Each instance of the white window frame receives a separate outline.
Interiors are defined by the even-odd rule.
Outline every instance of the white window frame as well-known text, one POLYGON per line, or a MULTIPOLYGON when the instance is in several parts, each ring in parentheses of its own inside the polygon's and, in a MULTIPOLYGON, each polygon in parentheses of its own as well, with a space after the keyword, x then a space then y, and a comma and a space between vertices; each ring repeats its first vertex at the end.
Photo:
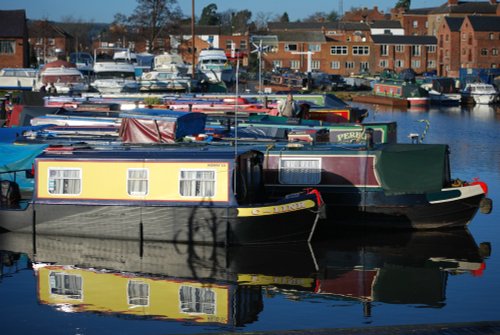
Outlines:
POLYGON ((319 70, 321 67, 321 61, 319 60, 312 60, 311 62, 311 66, 312 70, 319 70))
POLYGON ((300 69, 301 65, 301 64, 300 60, 290 60, 290 69, 295 69, 293 70, 300 69))
POLYGON ((385 44, 381 44, 383 45, 380 45, 380 55, 383 56, 388 56, 389 54, 389 45, 385 44))
POLYGON ((381 59, 379 62, 379 67, 384 68, 388 68, 388 60, 385 59, 381 59))
POLYGON ((330 47, 330 54, 333 55, 347 55, 348 53, 348 49, 347 45, 335 45, 330 47))
POLYGON ((127 171, 127 193, 132 196, 146 196, 149 192, 149 170, 145 168, 128 168, 127 171), (131 177, 131 172, 138 172, 140 171, 145 172, 145 177, 131 177), (143 183, 140 182, 145 182, 145 190, 141 190, 143 183), (136 186, 140 186, 138 191, 135 188, 136 186))
POLYGON ((293 52, 298 51, 298 44, 296 43, 286 43, 285 46, 285 51, 293 52), (291 49, 290 46, 295 46, 295 47, 291 49))
POLYGON ((361 72, 369 70, 369 62, 361 62, 360 61, 359 66, 361 72))
POLYGON ((346 69, 354 69, 355 67, 355 62, 353 61, 346 61, 344 65, 346 69))
POLYGON ((217 172, 212 169, 181 169, 179 172, 179 196, 186 198, 210 198, 216 196, 217 178, 217 172), (212 173, 212 179, 203 180, 202 178, 198 179, 197 175, 193 178, 183 178, 182 176, 183 172, 208 172, 212 173), (200 189, 200 194, 196 194, 199 187, 198 183, 212 183, 211 187, 207 188, 207 190, 212 190, 212 193, 203 194, 200 189), (183 182, 189 182, 195 185, 190 185, 189 189, 191 192, 194 188, 194 194, 184 194, 183 182))
POLYGON ((80 195, 82 191, 82 168, 68 168, 66 167, 62 168, 52 167, 48 169, 47 191, 51 195, 56 195, 71 196, 80 195), (62 193, 54 193, 58 188, 58 183, 62 183, 64 184, 66 180, 78 180, 78 192, 69 193, 64 185, 62 187, 62 193), (71 171, 79 173, 77 177, 72 177, 64 176, 64 171, 71 171), (51 174, 52 171, 55 171, 56 173, 63 172, 62 176, 57 175, 57 176, 52 177, 51 174))
POLYGON ((355 45, 353 46, 352 47, 352 54, 357 56, 368 55, 370 54, 370 50, 369 46, 361 45, 355 45))
POLYGON ((14 40, 0 40, 0 54, 7 55, 14 55, 16 52, 16 41, 14 40))
POLYGON ((416 20, 415 19, 412 23, 413 28, 418 28, 418 21, 416 20))
POLYGON ((289 185, 317 185, 321 183, 322 160, 321 158, 309 157, 293 157, 288 158, 280 158, 279 163, 279 183, 289 185), (313 162, 317 166, 309 167, 304 165, 305 162, 313 162), (301 164, 298 166, 285 166, 289 163, 301 164))
POLYGON ((395 47, 395 51, 398 53, 403 53, 404 51, 404 45, 398 44, 400 45, 396 45, 395 47))
POLYGON ((340 69, 341 67, 341 65, 339 61, 332 61, 330 64, 330 68, 333 69, 340 69))
POLYGON ((412 45, 411 48, 411 55, 414 56, 421 56, 421 45, 412 45))
POLYGON ((428 60, 427 65, 428 68, 436 68, 436 61, 434 60, 428 60))
POLYGON ((411 66, 413 69, 417 69, 421 67, 421 62, 418 58, 417 60, 412 60, 411 62, 411 66))
POLYGON ((398 59, 396 59, 395 62, 395 68, 404 68, 404 60, 398 59))
POLYGON ((315 52, 320 52, 321 50, 321 44, 309 44, 308 47, 308 51, 315 52))
POLYGON ((273 67, 274 68, 281 68, 282 66, 282 60, 274 60, 272 61, 273 67))

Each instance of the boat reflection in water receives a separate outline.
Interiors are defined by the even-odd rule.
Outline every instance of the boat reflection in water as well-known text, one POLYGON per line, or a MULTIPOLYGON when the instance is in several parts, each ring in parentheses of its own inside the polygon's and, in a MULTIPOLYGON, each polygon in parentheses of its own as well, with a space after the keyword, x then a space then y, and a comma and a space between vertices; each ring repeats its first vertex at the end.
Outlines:
POLYGON ((264 292, 292 299, 322 300, 329 299, 350 299, 364 303, 365 315, 371 315, 371 302, 407 304, 421 304, 434 307, 444 306, 446 302, 446 285, 449 274, 465 274, 480 275, 485 268, 484 259, 489 256, 489 243, 478 245, 466 229, 436 232, 366 233, 338 233, 337 238, 308 244, 293 244, 274 246, 223 247, 151 242, 141 244, 135 241, 90 239, 67 237, 58 237, 17 233, 0 233, 0 250, 4 250, 2 259, 14 262, 29 258, 37 278, 37 295, 40 303, 53 306, 60 312, 87 312, 114 315, 124 315, 185 322, 195 324, 213 324, 234 327, 255 322, 264 305, 264 292))

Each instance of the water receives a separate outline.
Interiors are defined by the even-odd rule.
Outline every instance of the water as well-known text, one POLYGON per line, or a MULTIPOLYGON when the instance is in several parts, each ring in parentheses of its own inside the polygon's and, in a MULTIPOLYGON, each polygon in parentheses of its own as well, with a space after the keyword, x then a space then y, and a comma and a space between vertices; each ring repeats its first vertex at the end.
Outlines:
POLYGON ((489 196, 493 201, 493 212, 488 215, 478 213, 467 230, 450 232, 377 234, 360 231, 355 234, 343 233, 331 240, 305 245, 300 244, 286 247, 232 248, 191 247, 152 243, 141 246, 136 242, 110 241, 56 237, 39 237, 34 242, 29 234, 0 234, 0 247, 2 259, 0 282, 0 330, 3 334, 180 334, 331 328, 486 321, 499 320, 500 302, 500 258, 495 248, 500 244, 499 212, 494 206, 500 198, 500 148, 500 117, 493 108, 484 106, 467 109, 457 107, 405 112, 379 107, 363 105, 370 110, 369 121, 394 120, 398 122, 399 142, 409 142, 408 133, 423 134, 428 119, 430 126, 424 137, 424 143, 449 143, 451 151, 452 176, 468 181, 478 177, 489 184, 489 196), (51 262, 33 270, 32 262, 51 262))

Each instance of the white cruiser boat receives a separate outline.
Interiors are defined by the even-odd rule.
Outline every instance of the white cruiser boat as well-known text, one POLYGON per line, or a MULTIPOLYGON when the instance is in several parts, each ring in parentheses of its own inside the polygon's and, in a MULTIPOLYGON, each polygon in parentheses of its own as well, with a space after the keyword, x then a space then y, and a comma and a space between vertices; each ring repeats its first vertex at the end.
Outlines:
POLYGON ((485 83, 476 82, 472 83, 467 83, 462 92, 462 98, 466 103, 485 104, 490 104, 494 102, 497 98, 498 92, 493 85, 485 83))
POLYGON ((95 58, 94 67, 94 79, 91 84, 91 87, 101 93, 117 93, 138 92, 139 88, 139 84, 136 80, 135 70, 135 66, 131 63, 132 59, 128 58, 129 62, 123 60, 117 52, 118 56, 114 58, 110 57, 102 57, 103 53, 99 58, 95 49, 94 60, 95 58))
POLYGON ((223 49, 215 48, 210 48, 201 50, 198 59, 197 67, 198 71, 202 73, 209 82, 213 82, 215 83, 223 81, 228 84, 229 84, 235 81, 235 72, 225 53, 223 49))
POLYGON ((44 65, 39 74, 39 78, 36 87, 38 91, 43 86, 49 87, 48 86, 53 83, 58 93, 66 94, 71 92, 74 93, 79 93, 87 91, 89 87, 81 71, 79 71, 74 63, 67 62, 63 60, 58 60, 51 62, 44 65))
POLYGON ((140 82, 141 86, 139 90, 144 91, 189 91, 191 84, 191 77, 188 76, 188 66, 183 61, 180 55, 165 53, 164 54, 158 55, 154 57, 153 70, 142 74, 140 82))
POLYGON ((37 78, 38 71, 36 69, 28 68, 4 68, 0 70, 0 90, 26 90, 31 91, 35 87, 37 78))

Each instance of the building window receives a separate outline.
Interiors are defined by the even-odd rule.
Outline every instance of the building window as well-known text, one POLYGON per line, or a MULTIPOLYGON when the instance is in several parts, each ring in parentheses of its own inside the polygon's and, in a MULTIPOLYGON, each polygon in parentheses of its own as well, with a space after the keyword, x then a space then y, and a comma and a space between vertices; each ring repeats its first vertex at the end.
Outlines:
POLYGON ((129 195, 138 196, 142 196, 148 193, 148 169, 128 169, 127 180, 127 191, 129 195))
POLYGON ((319 70, 321 65, 321 62, 318 60, 313 60, 311 63, 312 70, 319 70))
POLYGON ((412 45, 412 56, 420 56, 421 54, 421 45, 412 45))
POLYGON ((436 68, 436 62, 433 60, 428 60, 427 65, 428 68, 436 68))
POLYGON ((348 69, 354 69, 355 67, 355 63, 353 62, 345 62, 345 68, 348 69))
POLYGON ((245 40, 241 40, 240 43, 240 49, 242 50, 246 50, 247 48, 247 41, 245 40))
POLYGON ((290 63, 290 68, 296 70, 296 69, 300 69, 300 65, 301 65, 299 60, 291 60, 290 63))
POLYGON ((215 188, 216 182, 215 175, 215 171, 211 170, 181 170, 179 182, 180 182, 180 195, 184 197, 213 197, 215 194, 215 188))
POLYGON ((494 33, 489 33, 489 38, 490 40, 494 40, 494 33))
POLYGON ((15 41, 4 40, 0 40, 0 54, 15 54, 15 41))
POLYGON ((48 38, 47 41, 48 39, 48 44, 51 45, 55 45, 55 38, 48 38))
POLYGON ((285 51, 297 51, 298 49, 298 48, 297 44, 285 44, 285 51))
POLYGON ((355 55, 369 55, 369 47, 367 46, 353 46, 352 49, 352 54, 355 55))
POLYGON ((48 193, 56 195, 76 195, 80 194, 81 190, 81 169, 68 169, 62 168, 60 169, 49 169, 48 193))
POLYGON ((331 64, 331 69, 340 69, 340 62, 338 61, 332 61, 331 64))
POLYGON ((416 20, 414 20, 412 24, 413 26, 413 28, 418 28, 418 21, 416 20))
POLYGON ((130 280, 128 283, 127 294, 128 292, 128 304, 134 306, 149 306, 149 284, 142 281, 134 280, 130 280))
POLYGON ((386 60, 380 60, 379 65, 379 67, 383 68, 387 68, 388 66, 388 61, 386 60))
POLYGON ((467 38, 467 34, 466 33, 462 33, 462 40, 464 40, 464 42, 467 38))
POLYGON ((404 52, 404 45, 396 45, 395 49, 396 51, 396 52, 400 53, 404 52))
POLYGON ((315 52, 320 52, 321 50, 321 45, 319 44, 309 44, 308 47, 308 51, 315 52))
POLYGON ((498 54, 498 49, 494 48, 491 50, 491 54, 494 56, 497 56, 498 54))
POLYGON ((332 46, 330 49, 330 54, 333 55, 346 55, 348 54, 347 50, 347 46, 332 46))
POLYGON ((398 68, 403 68, 404 66, 404 60, 397 59, 396 61, 395 59, 395 67, 398 68))
POLYGON ((387 45, 382 45, 381 44, 380 49, 381 56, 388 56, 389 54, 389 46, 387 45))
POLYGON ((81 300, 82 298, 82 277, 79 275, 74 275, 65 273, 57 272, 50 272, 49 276, 50 294, 53 295, 64 296, 65 298, 81 300))
POLYGON ((437 48, 436 47, 435 45, 429 45, 427 48, 428 52, 431 53, 435 53, 437 48))
POLYGON ((449 36, 447 33, 445 36, 445 41, 448 42, 449 40, 449 36))
POLYGON ((487 48, 482 48, 480 52, 481 57, 482 56, 486 56, 488 55, 488 51, 487 48))
POLYGON ((305 158, 303 159, 297 158, 295 159, 281 159, 279 169, 279 180, 281 184, 308 185, 316 185, 320 183, 321 177, 321 162, 320 158, 305 158))
POLYGON ((497 64, 496 63, 492 63, 491 66, 491 68, 497 68, 497 64))
POLYGON ((273 60, 272 65, 273 63, 273 68, 281 68, 282 66, 282 60, 273 60))
POLYGON ((360 62, 360 71, 363 72, 368 72, 369 68, 369 62, 360 62))
POLYGON ((425 21, 425 28, 428 28, 429 26, 429 25, 428 21, 425 21))
POLYGON ((420 68, 421 64, 420 60, 412 60, 411 63, 412 68, 416 69, 420 68))
POLYGON ((197 313, 208 314, 212 315, 216 313, 215 292, 211 288, 207 287, 195 287, 184 285, 179 288, 179 294, 180 308, 182 313, 197 313))
POLYGON ((232 49, 233 41, 231 40, 226 40, 226 47, 224 48, 228 49, 232 49))

